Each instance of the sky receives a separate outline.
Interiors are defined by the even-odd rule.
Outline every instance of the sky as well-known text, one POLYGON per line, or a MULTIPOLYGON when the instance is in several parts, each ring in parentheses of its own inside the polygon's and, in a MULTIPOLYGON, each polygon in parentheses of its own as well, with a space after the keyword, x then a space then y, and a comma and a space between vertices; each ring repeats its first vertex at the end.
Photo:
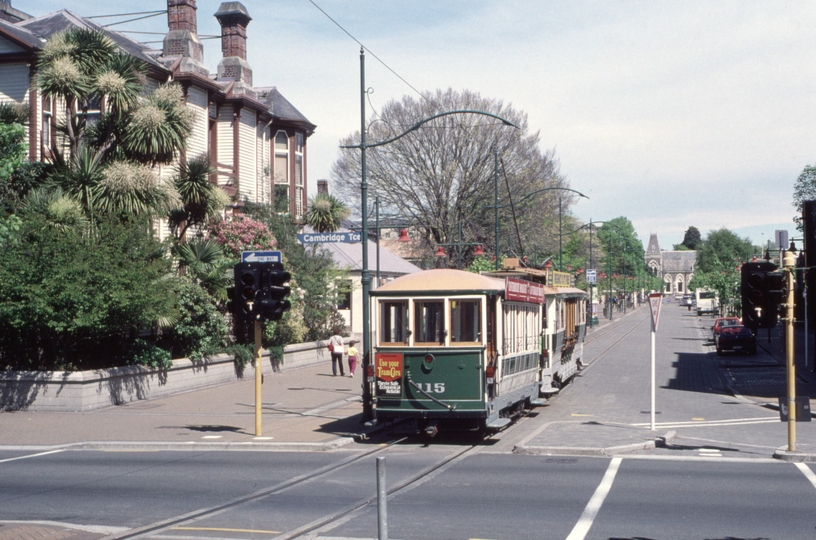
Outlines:
MULTIPOLYGON (((247 28, 248 57, 256 86, 274 86, 318 128, 308 140, 308 179, 310 193, 315 193, 317 179, 330 179, 331 164, 337 159, 340 140, 360 129, 360 42, 366 47, 365 80, 369 92, 367 114, 369 119, 389 101, 438 89, 471 90, 527 113, 530 131, 539 133, 541 150, 553 150, 571 187, 589 196, 573 206, 572 213, 583 222, 628 217, 646 247, 650 234, 657 234, 662 250, 681 242, 689 225, 703 233, 726 228, 761 245, 774 240, 774 230, 787 230, 794 238, 793 184, 806 165, 816 162, 816 61, 816 1, 693 0, 668 2, 628 0, 242 0, 253 20, 247 28)), ((166 9, 166 0, 10 0, 13 7, 36 16, 64 8, 84 16, 166 9)), ((220 28, 214 16, 220 0, 197 0, 199 36, 219 35, 220 28)), ((112 27, 116 29, 167 32, 166 15, 112 27)), ((206 66, 214 73, 221 55, 219 39, 203 39, 206 66)), ((142 41, 161 40, 161 35, 133 35, 142 41)), ((98 20, 104 24, 123 18, 98 20)))

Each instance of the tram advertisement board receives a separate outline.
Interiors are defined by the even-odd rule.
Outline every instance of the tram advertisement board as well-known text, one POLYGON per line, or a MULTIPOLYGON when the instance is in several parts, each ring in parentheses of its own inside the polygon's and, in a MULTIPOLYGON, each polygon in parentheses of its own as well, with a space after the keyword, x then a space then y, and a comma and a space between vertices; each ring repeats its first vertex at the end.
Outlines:
POLYGON ((544 303, 544 285, 526 280, 517 278, 507 277, 506 282, 505 301, 516 301, 540 304, 544 303))
POLYGON ((376 386, 376 396, 401 396, 402 392, 403 360, 403 353, 375 353, 375 360, 376 386))

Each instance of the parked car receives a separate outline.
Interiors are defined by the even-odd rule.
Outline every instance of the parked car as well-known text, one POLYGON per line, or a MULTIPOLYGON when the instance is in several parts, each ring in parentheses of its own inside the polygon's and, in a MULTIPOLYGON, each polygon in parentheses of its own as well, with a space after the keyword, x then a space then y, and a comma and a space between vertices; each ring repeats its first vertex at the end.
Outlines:
POLYGON ((719 356, 725 351, 744 352, 751 355, 756 354, 757 348, 757 343, 756 338, 750 328, 741 325, 735 326, 724 326, 715 338, 716 351, 719 356))
POLYGON ((725 317, 716 319, 712 328, 712 337, 715 341, 718 334, 719 334, 721 329, 726 326, 736 326, 741 325, 741 320, 737 317, 725 317))

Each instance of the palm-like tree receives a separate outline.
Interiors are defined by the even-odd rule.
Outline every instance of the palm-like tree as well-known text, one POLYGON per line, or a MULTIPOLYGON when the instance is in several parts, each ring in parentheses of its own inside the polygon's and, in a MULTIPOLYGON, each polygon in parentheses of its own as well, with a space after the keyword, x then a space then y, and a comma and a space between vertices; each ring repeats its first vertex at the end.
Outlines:
POLYGON ((139 60, 119 51, 114 42, 103 33, 84 29, 72 29, 53 36, 38 57, 38 85, 45 96, 60 99, 65 102, 65 118, 60 120, 58 128, 67 141, 67 155, 56 154, 52 156, 57 166, 52 178, 67 193, 77 198, 92 219, 97 212, 163 217, 172 209, 181 206, 181 201, 173 186, 164 185, 149 169, 157 164, 170 162, 183 147, 191 129, 193 114, 184 106, 181 88, 175 84, 162 85, 149 95, 144 96, 146 65, 139 60), (88 110, 93 102, 102 109, 96 122, 88 122, 88 110))
POLYGON ((315 196, 310 199, 305 217, 305 222, 318 232, 333 232, 340 228, 342 221, 347 218, 350 213, 350 209, 341 201, 335 197, 329 194, 323 193, 315 196))
POLYGON ((227 300, 227 288, 231 282, 233 262, 225 257, 220 245, 216 241, 197 238, 189 242, 178 244, 172 249, 178 262, 180 271, 186 272, 189 277, 203 288, 212 296, 218 300, 227 300))
POLYGON ((174 234, 181 241, 190 227, 198 227, 218 217, 230 200, 228 194, 222 189, 209 180, 214 171, 205 153, 179 166, 174 181, 175 188, 179 195, 182 204, 170 212, 169 222, 174 234))

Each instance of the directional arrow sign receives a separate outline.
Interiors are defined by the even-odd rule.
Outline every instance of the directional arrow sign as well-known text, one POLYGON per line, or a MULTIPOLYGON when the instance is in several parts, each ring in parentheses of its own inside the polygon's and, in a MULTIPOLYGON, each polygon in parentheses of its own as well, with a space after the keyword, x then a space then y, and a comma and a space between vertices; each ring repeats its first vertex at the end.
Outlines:
POLYGON ((242 254, 241 262, 282 262, 282 253, 279 251, 243 251, 242 254))

